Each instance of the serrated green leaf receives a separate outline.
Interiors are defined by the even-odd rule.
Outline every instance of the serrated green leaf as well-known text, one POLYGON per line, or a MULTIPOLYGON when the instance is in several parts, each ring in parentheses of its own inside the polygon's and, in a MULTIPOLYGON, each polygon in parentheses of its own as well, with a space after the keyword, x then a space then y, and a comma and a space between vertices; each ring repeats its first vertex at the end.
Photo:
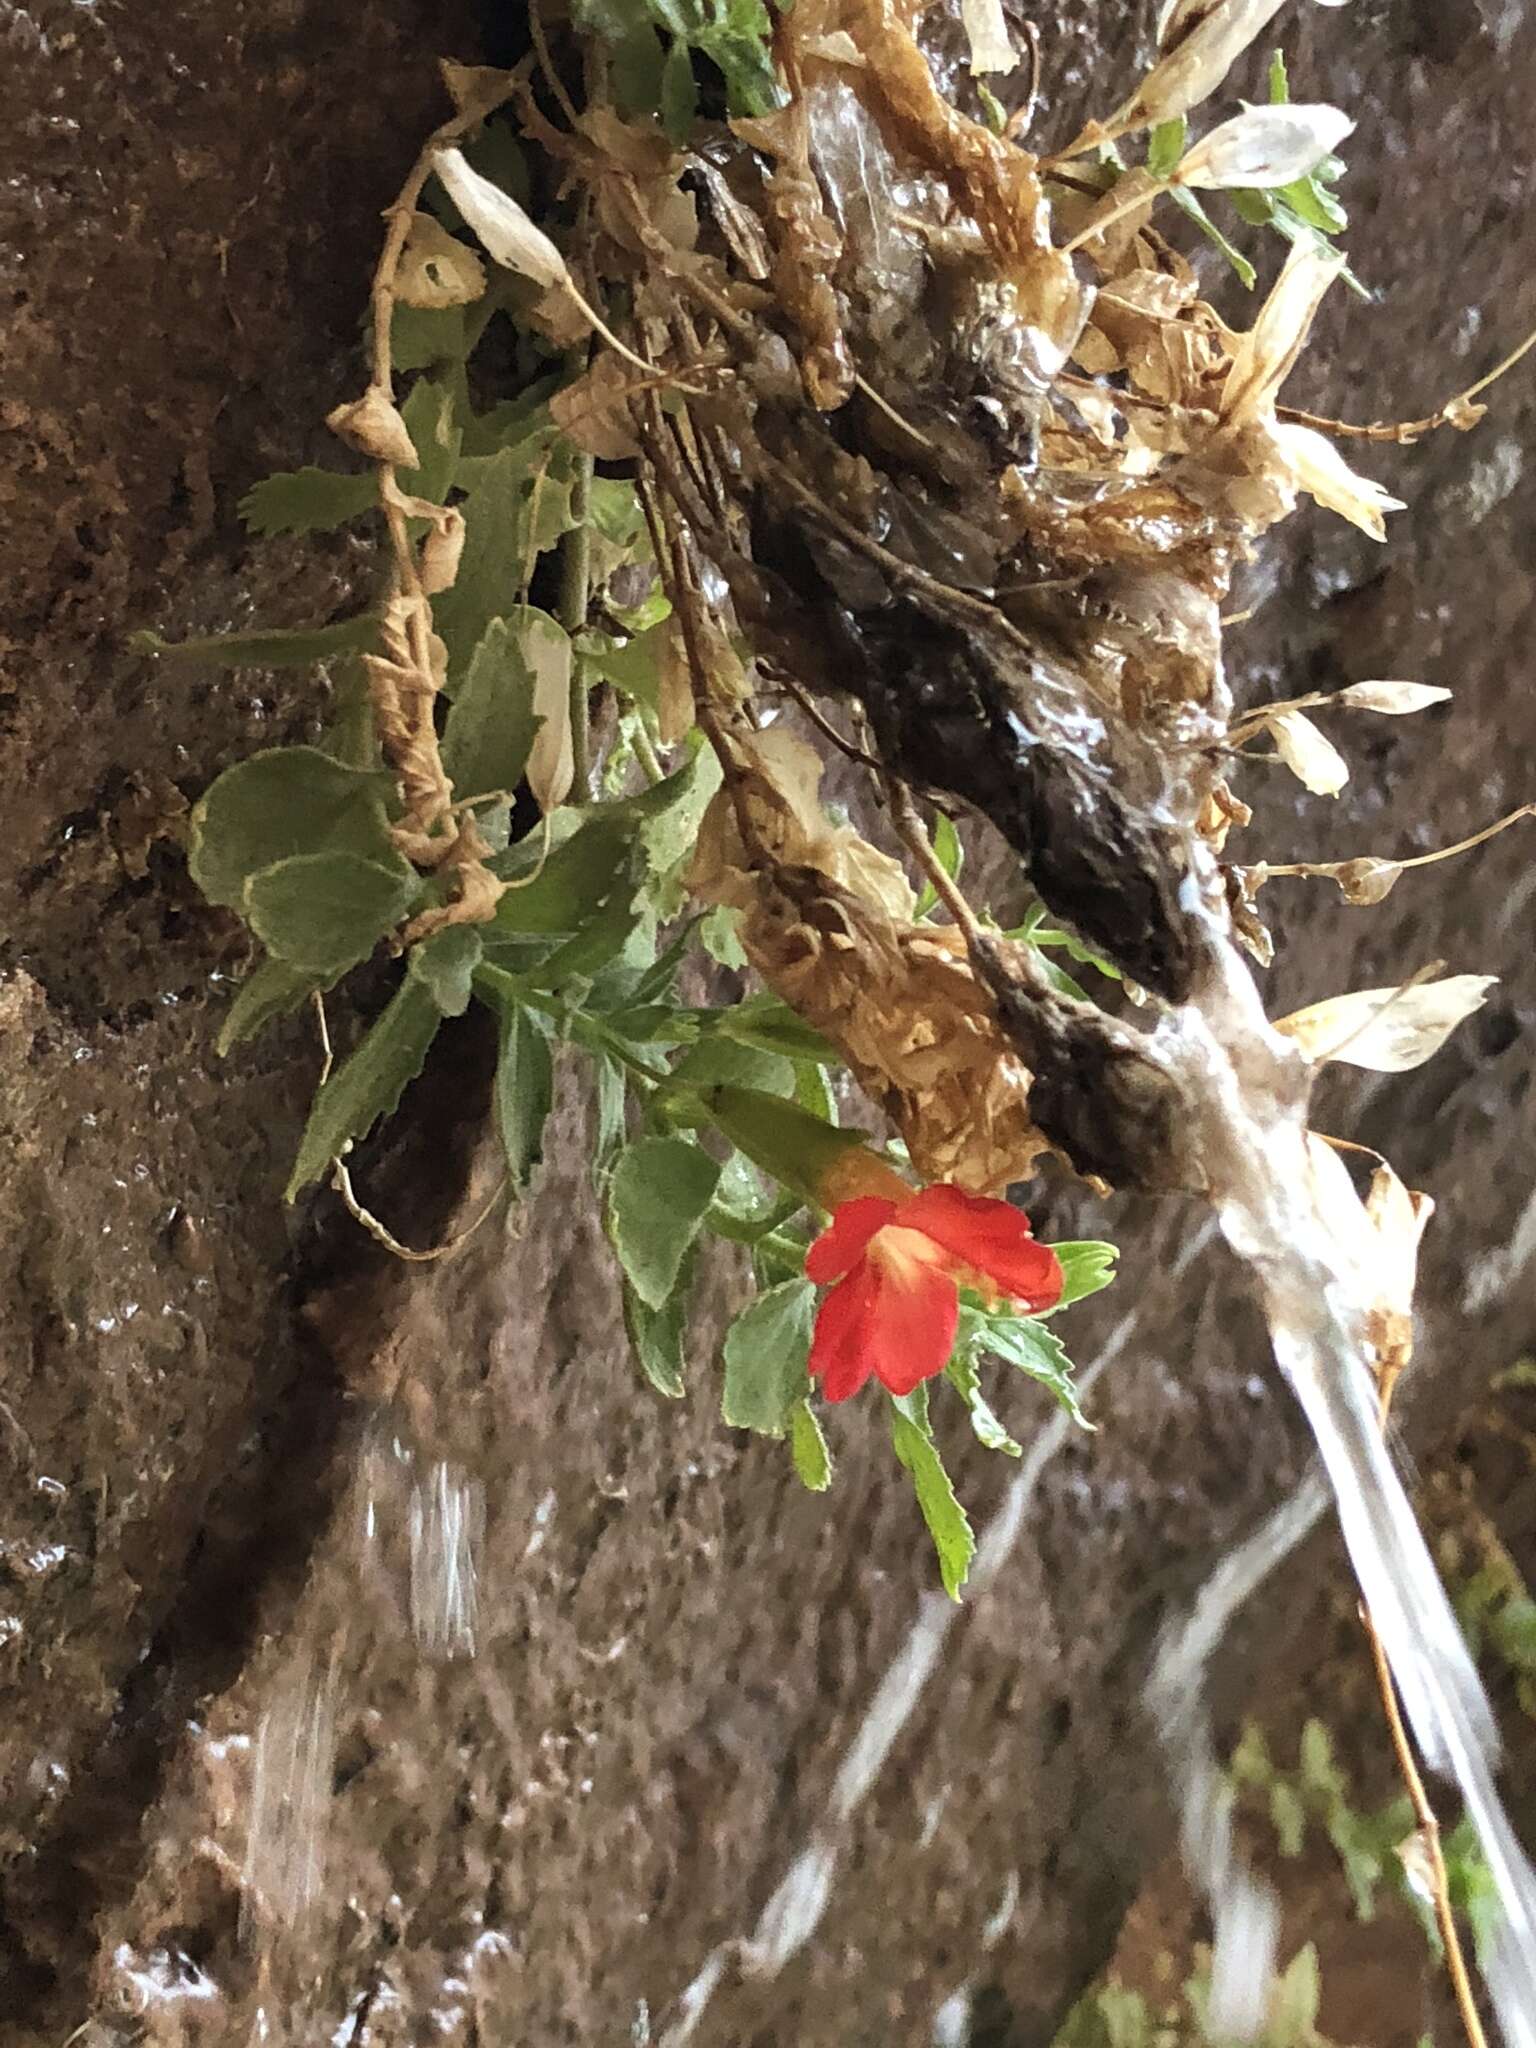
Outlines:
POLYGON ((957 1347, 987 1351, 1044 1384, 1079 1425, 1092 1430, 1080 1407, 1071 1375, 1072 1366, 1062 1342, 1038 1317, 995 1314, 967 1304, 962 1307, 957 1347))
POLYGON ((587 518, 592 526, 613 546, 623 551, 634 549, 648 532, 634 483, 626 480, 594 477, 588 488, 587 518))
POLYGON ((791 1410, 789 1422, 791 1452, 794 1469, 802 1484, 811 1492, 824 1492, 830 1486, 834 1471, 833 1459, 818 1417, 807 1401, 801 1400, 791 1410))
POLYGON ((314 976, 334 978, 369 956, 382 936, 400 921, 420 891, 420 881, 413 868, 397 857, 387 864, 346 851, 288 857, 251 876, 245 886, 245 914, 252 929, 273 955, 314 976))
POLYGON ((515 884, 500 899, 491 928, 497 933, 570 933, 579 929, 612 893, 616 869, 623 865, 627 872, 633 861, 633 830, 607 808, 588 820, 549 853, 540 867, 528 865, 537 861, 543 834, 537 832, 491 864, 494 872, 515 884))
POLYGON ((661 1309, 669 1296, 713 1198, 720 1174, 719 1164, 686 1138, 649 1136, 629 1145, 618 1157, 608 1183, 607 1226, 622 1266, 639 1299, 651 1309, 661 1309))
POLYGON ((249 532, 262 537, 334 530, 379 507, 377 477, 372 473, 344 473, 312 466, 273 475, 251 487, 239 502, 238 513, 249 532))
POLYGON ((1188 124, 1185 116, 1181 115, 1153 127, 1149 135, 1144 169, 1153 177, 1161 181, 1170 177, 1184 155, 1187 138, 1188 124))
POLYGON ((420 1072, 442 1018, 422 983, 407 976, 387 1007, 350 1056, 336 1068, 315 1096, 284 1199, 291 1203, 303 1188, 321 1176, 349 1142, 362 1139, 380 1118, 392 1113, 409 1082, 420 1072))
MULTIPOLYGON (((957 879, 963 867, 964 855, 958 832, 951 818, 945 812, 937 812, 932 837, 932 848, 939 865, 951 880, 957 879)), ((931 881, 925 883, 914 910, 914 916, 919 919, 927 916, 938 904, 938 892, 931 881)))
POLYGON ((623 641, 597 631, 582 635, 577 649, 590 671, 654 713, 659 706, 660 666, 666 635, 664 623, 623 641))
POLYGON ((534 676, 520 648, 513 618, 491 619, 475 649, 447 714, 442 743, 443 763, 457 796, 466 798, 498 791, 514 793, 521 781, 539 722, 533 708, 534 676))
POLYGON ((975 1551, 974 1533, 931 1438, 892 1403, 892 1440, 899 1461, 912 1477, 918 1503, 937 1553, 944 1590, 957 1601, 975 1551))
POLYGON ((817 1291, 809 1280, 790 1280, 759 1295, 738 1314, 726 1334, 723 1351, 724 1375, 722 1414, 727 1425, 781 1438, 789 1428, 794 1407, 803 1403, 809 1390, 807 1367, 817 1291))
POLYGON ((836 1096, 826 1069, 808 1062, 796 1062, 794 1096, 798 1105, 825 1123, 836 1125, 838 1121, 836 1096))
POLYGON ((600 1185, 605 1178, 611 1160, 623 1142, 626 1132, 627 1081, 623 1067, 611 1056, 599 1054, 593 1057, 594 1083, 592 1166, 594 1181, 600 1185))
POLYGON ((391 359, 397 373, 432 368, 445 363, 462 362, 468 352, 464 306, 441 308, 418 308, 396 303, 391 320, 391 359))
POLYGON ((1171 186, 1168 191, 1176 204, 1197 223, 1201 231, 1223 255, 1246 289, 1252 290, 1257 279, 1254 266, 1228 239, 1216 225, 1194 192, 1183 186, 1171 186))
POLYGON ((377 644, 379 622, 376 614, 367 613, 317 628, 242 631, 170 642, 151 629, 136 630, 128 639, 129 651, 171 660, 208 662, 224 666, 277 669, 309 666, 352 652, 369 650, 377 644))
POLYGON ((636 1359, 650 1385, 669 1399, 681 1399, 685 1393, 684 1370, 684 1339, 686 1334, 688 1286, 686 1271, 660 1309, 650 1307, 627 1281, 622 1285, 625 1323, 636 1359))
POLYGON ((1317 184, 1314 177, 1308 177, 1280 189, 1276 196, 1277 203, 1286 206, 1304 223, 1326 237, 1335 237, 1348 227, 1348 215, 1340 203, 1323 187, 1317 184))
POLYGON ((957 1350, 946 1365, 945 1376, 956 1389, 965 1403, 975 1435, 984 1446, 1012 1457, 1021 1456, 1021 1446, 1009 1436, 981 1393, 974 1355, 957 1350))
POLYGON ((808 1025, 781 999, 770 994, 756 994, 717 1014, 714 1026, 716 1032, 737 1042, 794 1061, 802 1061, 821 1066, 841 1065, 841 1057, 834 1046, 808 1025))
POLYGON ((492 619, 513 614, 535 554, 558 539, 570 525, 570 484, 548 471, 530 474, 518 448, 512 446, 486 458, 460 509, 466 520, 465 544, 454 586, 433 599, 434 624, 449 650, 451 688, 456 692, 461 676, 492 619))
POLYGON ((481 960, 484 945, 477 927, 461 925, 444 927, 410 948, 407 968, 426 985, 443 1017, 460 1017, 467 1009, 471 998, 473 975, 481 960))
POLYGON ((636 819, 640 841, 653 874, 664 874, 695 846, 704 814, 721 781, 720 763, 711 748, 697 745, 678 769, 651 788, 615 807, 636 819))
POLYGON ((543 1131, 553 1102, 553 1061, 547 1024, 535 1011, 517 1001, 497 1002, 499 1041, 494 1093, 495 1120, 505 1153, 510 1183, 515 1193, 525 1187, 542 1154, 543 1131))
POLYGON ((1063 1270, 1063 1291, 1059 1300, 1047 1314, 1053 1314, 1108 1287, 1115 1278, 1115 1264, 1119 1255, 1118 1247, 1105 1241, 1066 1241, 1051 1245, 1063 1270))
POLYGON ((394 786, 389 776, 349 768, 313 747, 267 749, 225 769, 191 810, 189 866, 194 880, 210 901, 243 911, 245 883, 251 876, 291 857, 345 851, 388 866, 397 858, 388 830, 384 796, 394 786))
POLYGON ((257 1035, 269 1023, 298 1010, 322 983, 315 977, 281 960, 268 958, 259 963, 241 984, 217 1038, 217 1052, 226 1057, 235 1047, 257 1035))

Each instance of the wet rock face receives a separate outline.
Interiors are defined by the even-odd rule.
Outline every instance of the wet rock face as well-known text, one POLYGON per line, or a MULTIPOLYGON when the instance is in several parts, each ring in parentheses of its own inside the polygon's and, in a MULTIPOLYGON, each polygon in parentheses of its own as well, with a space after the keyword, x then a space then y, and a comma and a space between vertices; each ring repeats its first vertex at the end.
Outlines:
MULTIPOLYGON (((361 9, 102 2, 9 9, 0 24, 3 591, 0 666, 7 857, 0 872, 0 1460, 0 1855, 0 2037, 40 2048, 94 2017, 97 2040, 244 2041, 261 2005, 271 2040, 654 2040, 715 1945, 750 1932, 798 1853, 807 1939, 725 1959, 692 2039, 711 2044, 927 2039, 946 2000, 1008 2043, 1031 2042, 1100 1957, 1163 1825, 1134 1711, 1137 1671, 1159 1612, 1295 1474, 1297 1430, 1196 1209, 1041 1203, 1042 1228, 1124 1241, 1124 1283, 1074 1321, 1078 1355, 1119 1347, 1094 1397, 1100 1434, 1067 1447, 1026 1505, 1009 1469, 953 1446, 976 1514, 1021 1516, 997 1588, 938 1630, 926 1545, 873 1413, 840 1414, 836 1488, 806 1497, 770 1447, 718 1426, 705 1341, 738 1282, 720 1272, 705 1303, 694 1397, 679 1415, 632 1382, 584 1174, 578 1105, 521 1237, 482 1236, 455 1265, 387 1272, 349 1238, 294 1241, 278 1196, 314 1063, 302 1029, 220 1067, 210 1051, 237 940, 191 893, 167 829, 221 764, 316 715, 306 682, 153 668, 122 651, 134 625, 296 621, 339 611, 371 573, 352 545, 246 548, 232 507, 267 469, 327 457, 316 421, 355 381, 350 353, 380 209, 437 109, 430 58, 474 49, 457 18, 407 0, 361 9), (879 1682, 905 1647, 912 1679, 877 1705, 861 1769, 837 1774, 879 1682)), ((1479 434, 1368 454, 1410 507, 1385 550, 1306 512, 1239 579, 1227 660, 1239 698, 1377 675, 1418 675, 1456 688, 1452 710, 1348 728, 1357 777, 1337 806, 1276 786, 1248 840, 1257 857, 1405 852, 1457 838, 1531 794, 1530 577, 1521 549, 1536 509, 1529 382, 1511 382, 1479 434)), ((1518 10, 1360 5, 1286 17, 1293 80, 1354 105, 1351 253, 1384 305, 1338 297, 1289 396, 1355 418, 1427 412, 1536 324, 1536 287, 1521 230, 1536 34, 1518 10)), ((1432 958, 1506 977, 1489 1008, 1418 1074, 1325 1080, 1318 1120, 1383 1148, 1441 1204, 1425 1250, 1424 1405, 1443 1414, 1530 1337, 1531 844, 1513 833, 1472 859, 1410 877, 1374 912, 1275 882, 1263 902, 1283 927, 1274 1008, 1385 981, 1432 958)), ((363 1169, 396 1229, 427 1243, 446 1220, 478 1112, 482 1051, 467 1032, 412 1108, 417 1130, 363 1169)), ((1113 98, 1131 73, 1130 35, 1102 9, 1062 6, 1046 67, 1059 99, 1113 98)), ((1046 1426, 1043 1401, 999 1388, 1017 1435, 1046 1426)))

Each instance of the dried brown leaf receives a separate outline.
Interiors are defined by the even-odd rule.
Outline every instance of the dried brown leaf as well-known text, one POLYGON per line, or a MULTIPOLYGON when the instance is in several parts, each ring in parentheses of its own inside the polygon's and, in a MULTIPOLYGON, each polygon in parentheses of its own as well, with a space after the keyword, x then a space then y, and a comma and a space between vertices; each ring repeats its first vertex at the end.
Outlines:
POLYGON ((412 469, 419 467, 419 458, 403 418, 387 393, 378 385, 369 387, 361 399, 337 407, 326 418, 328 428, 353 448, 374 460, 412 469))
POLYGON ((620 460, 638 455, 640 450, 630 409, 630 399, 661 381, 660 376, 648 379, 613 355, 600 355, 586 373, 560 389, 550 399, 550 411, 556 423, 579 448, 602 459, 620 460))
POLYGON ((423 591, 430 596, 451 588, 456 580, 464 546, 467 528, 464 514, 455 508, 439 508, 434 524, 423 543, 420 560, 420 574, 423 591))
POLYGON ((1481 1007, 1496 976, 1460 975, 1403 987, 1358 991, 1319 1002, 1275 1022, 1274 1028, 1292 1039, 1314 1064, 1334 1060, 1380 1072, 1404 1072, 1423 1064, 1443 1045, 1455 1027, 1481 1007))
POLYGON ((410 233, 396 273, 395 297, 413 308, 436 309, 471 303, 484 294, 485 270, 476 254, 457 239, 432 215, 418 211, 412 218, 410 233))
POLYGON ((1330 702, 1387 715, 1408 715, 1450 699, 1452 693, 1448 688, 1408 681, 1369 680, 1346 686, 1330 702))

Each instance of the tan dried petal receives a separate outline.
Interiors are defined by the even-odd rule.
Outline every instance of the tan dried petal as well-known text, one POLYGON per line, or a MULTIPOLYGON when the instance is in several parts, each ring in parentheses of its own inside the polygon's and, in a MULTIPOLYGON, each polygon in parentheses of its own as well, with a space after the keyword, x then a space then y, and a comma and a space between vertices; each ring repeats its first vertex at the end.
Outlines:
POLYGON ((601 354, 586 373, 552 394, 549 410, 557 425, 584 451, 606 460, 622 460, 640 454, 628 400, 645 382, 638 373, 611 353, 601 354))
POLYGON ((1275 1029, 1294 1040, 1313 1063, 1336 1060, 1379 1072, 1404 1072, 1419 1066, 1439 1050, 1456 1026, 1481 1007, 1496 976, 1460 975, 1406 987, 1358 991, 1309 1006, 1275 1023, 1275 1029))
POLYGON ((362 399, 336 407, 327 417, 326 426, 350 446, 374 460, 412 469, 419 468, 419 458, 402 416, 382 387, 369 386, 362 399))
POLYGON ((1328 869, 1348 902, 1357 906, 1369 906, 1383 901, 1395 886, 1403 871, 1402 864, 1386 859, 1371 857, 1358 857, 1337 864, 1328 869))
POLYGON ((1001 0, 961 0, 962 22, 969 42, 969 67, 972 73, 1008 73, 1016 68, 1019 60, 1010 38, 1001 0))
POLYGON ((542 812, 548 813, 566 800, 574 781, 574 751, 571 697, 573 653, 570 637, 557 622, 537 610, 527 609, 520 615, 517 636, 519 654, 533 675, 533 712, 541 722, 535 734, 526 766, 527 782, 542 812))
POLYGON ((412 307, 436 309, 471 303, 485 292, 485 270, 479 258, 464 244, 456 239, 432 214, 416 212, 396 275, 395 298, 412 307))
POLYGON ((1387 715, 1405 715, 1417 712, 1437 703, 1449 700, 1452 694, 1448 688, 1408 681, 1368 680, 1344 687, 1330 702, 1387 715))
POLYGON ((662 745, 672 745, 681 740, 694 723, 694 697, 685 644, 678 622, 673 618, 667 622, 662 641, 658 666, 657 730, 662 745))
POLYGON ((464 113, 483 106, 489 107, 508 97, 515 83, 515 74, 490 67, 466 65, 444 57, 439 64, 441 76, 457 112, 464 113))
POLYGON ((1234 423, 1252 419, 1273 406, 1275 395, 1292 368, 1307 337, 1321 299, 1344 266, 1344 255, 1314 242, 1298 242, 1294 246, 1252 329, 1239 337, 1220 402, 1223 420, 1234 423))
POLYGON ((423 591, 430 596, 451 588, 456 579, 463 551, 467 529, 464 515, 454 507, 439 510, 435 523, 423 543, 420 561, 420 573, 423 591))
POLYGON ((1336 796, 1350 777, 1348 766, 1338 751, 1315 724, 1299 711, 1288 710, 1272 713, 1265 722, 1281 757, 1307 789, 1314 793, 1336 796))
POLYGON ((1194 9, 1174 9, 1164 25, 1172 47, 1140 84, 1129 100, 1103 125, 1112 133, 1122 133, 1185 114, 1219 88, 1237 57, 1256 39, 1283 4, 1283 0, 1219 0, 1181 34, 1179 16, 1187 22, 1194 9))
POLYGON ((1295 485, 1381 543, 1386 539, 1384 513, 1403 508, 1404 502, 1391 497, 1382 486, 1352 470, 1332 441, 1318 431, 1295 422, 1273 422, 1270 430, 1281 456, 1293 475, 1295 485))

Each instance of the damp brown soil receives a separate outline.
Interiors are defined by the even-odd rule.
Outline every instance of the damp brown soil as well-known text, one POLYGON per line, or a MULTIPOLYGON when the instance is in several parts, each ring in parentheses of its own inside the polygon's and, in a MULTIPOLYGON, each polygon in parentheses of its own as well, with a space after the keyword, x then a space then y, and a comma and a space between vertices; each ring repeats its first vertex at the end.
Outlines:
MULTIPOLYGON (((373 573, 360 544, 249 546, 233 509, 255 477, 325 455, 318 420, 353 384, 352 345, 376 223, 436 106, 433 58, 475 54, 474 24, 406 0, 365 9, 46 2, 0 20, 0 452, 0 728, 7 857, 0 878, 0 1459, 0 1858, 0 2039, 45 2048, 91 2018, 99 2041, 244 2042, 261 2006, 271 2040, 583 2042, 643 2039, 719 1942, 748 1930, 824 1808, 835 1767, 932 1582, 925 1540, 872 1417, 839 1414, 836 1488, 805 1496, 774 1449, 720 1428, 704 1345, 689 1401, 669 1407, 634 1382, 583 1166, 582 1106, 569 1092, 541 1200, 450 1267, 390 1270, 321 1207, 292 1218, 278 1200, 316 1056, 301 1028, 220 1064, 211 1047, 241 943, 189 890, 173 840, 178 811, 226 761, 317 716, 306 680, 156 667, 124 651, 129 630, 334 616, 373 573), (319 1673, 335 1733, 319 1800, 325 1860, 306 1910, 284 1929, 276 1862, 244 1884, 254 1742, 319 1673), (436 1664, 412 1635, 406 1555, 413 1494, 441 1465, 483 1501, 475 1657, 436 1664)), ((1030 2044, 1113 1945, 1121 1913, 1168 1839, 1136 1690, 1159 1615, 1298 1473, 1302 1441, 1247 1299, 1212 1246, 1174 1272, 1204 1221, 1193 1206, 1099 1208, 1052 1190, 1043 1227, 1121 1238, 1124 1279, 1074 1321, 1084 1359, 1132 1309, 1137 1320, 1093 1403, 1099 1428, 1052 1464, 997 1590, 963 1614, 847 1833, 818 1935, 771 1983, 728 1967, 694 2037, 705 2044, 921 2041, 964 1987, 984 2040, 1030 2044)), ((1278 534, 1240 583, 1228 660, 1244 698, 1390 674, 1450 683, 1452 708, 1350 730, 1356 776, 1339 804, 1266 785, 1250 844, 1272 858, 1408 851, 1458 837, 1529 796, 1533 387, 1512 379, 1483 428, 1366 462, 1409 502, 1385 550, 1309 511, 1278 534)), ((1365 6, 1286 18, 1292 74, 1362 115, 1350 152, 1351 255, 1383 302, 1333 304, 1295 395, 1349 417, 1425 414, 1536 324, 1525 191, 1536 28, 1512 7, 1365 6)), ((1529 1148, 1536 1015, 1529 846, 1513 833, 1468 863, 1421 872, 1370 913, 1288 881, 1266 892, 1282 938, 1272 1008, 1384 981, 1431 958, 1504 977, 1487 1010, 1417 1074, 1328 1077, 1320 1119, 1385 1150, 1440 1206, 1427 1246, 1417 1432, 1442 1430, 1533 1337, 1529 1148)), ((471 1199, 485 1049, 462 1031, 410 1102, 403 1134, 362 1170, 398 1229, 425 1242, 471 1199)), ((1116 96, 1136 53, 1105 11, 1063 4, 1042 21, 1056 110, 1116 96)), ((1012 1475, 955 1443, 957 1472, 983 1521, 1012 1475)), ((1242 1639, 1259 1672, 1297 1611, 1281 1599, 1242 1639)), ((727 1268, 709 1281, 705 1330, 740 1287, 727 1268)), ((1045 1421, 1027 1389, 1007 1403, 1018 1434, 1045 1421)))

